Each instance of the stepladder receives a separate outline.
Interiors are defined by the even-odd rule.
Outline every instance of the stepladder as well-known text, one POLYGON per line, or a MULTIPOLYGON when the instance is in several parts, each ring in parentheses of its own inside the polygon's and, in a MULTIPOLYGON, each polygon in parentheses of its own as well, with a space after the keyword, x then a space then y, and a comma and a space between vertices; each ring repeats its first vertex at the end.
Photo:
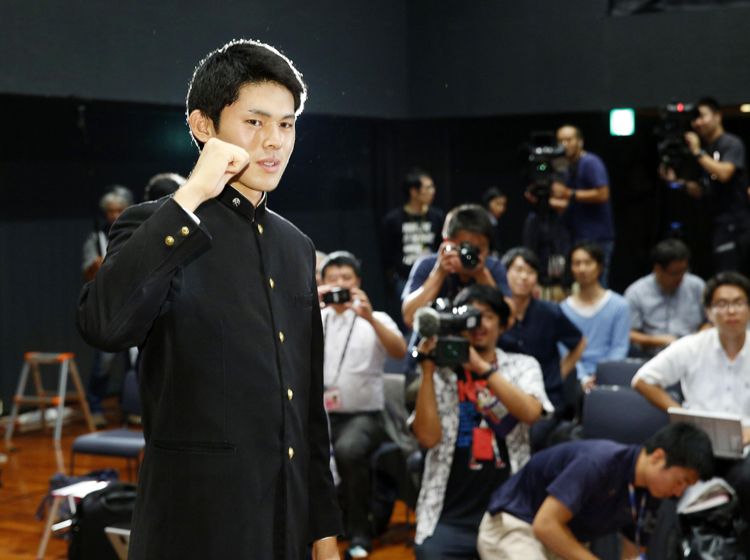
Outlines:
POLYGON ((47 425, 45 413, 48 407, 56 409, 56 413, 54 420, 54 444, 59 447, 62 431, 65 404, 78 402, 82 410, 90 432, 95 431, 82 382, 72 353, 28 352, 24 356, 24 362, 13 402, 9 423, 5 434, 6 446, 9 451, 14 450, 12 438, 21 406, 26 405, 37 406, 40 411, 43 430, 47 425), (42 365, 59 366, 58 385, 56 389, 48 390, 44 388, 41 370, 42 365), (68 379, 73 381, 73 391, 68 391, 68 379), (28 391, 29 380, 33 380, 33 391, 28 391))

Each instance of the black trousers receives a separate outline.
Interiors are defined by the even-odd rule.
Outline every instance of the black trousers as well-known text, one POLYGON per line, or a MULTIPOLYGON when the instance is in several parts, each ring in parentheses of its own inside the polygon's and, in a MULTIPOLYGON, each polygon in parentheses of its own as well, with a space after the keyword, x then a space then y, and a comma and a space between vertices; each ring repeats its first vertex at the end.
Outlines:
POLYGON ((368 502, 370 494, 370 457, 385 439, 386 435, 381 412, 365 412, 361 413, 330 413, 331 435, 336 463, 341 480, 341 485, 347 513, 347 531, 351 538, 360 537, 370 537, 369 506, 368 502))

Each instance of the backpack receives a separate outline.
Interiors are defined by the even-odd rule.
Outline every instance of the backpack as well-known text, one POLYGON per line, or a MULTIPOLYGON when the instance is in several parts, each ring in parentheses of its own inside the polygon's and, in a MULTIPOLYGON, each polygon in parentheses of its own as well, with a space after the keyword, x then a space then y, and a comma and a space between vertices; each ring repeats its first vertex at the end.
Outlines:
POLYGON ((131 520, 136 497, 136 486, 130 483, 116 482, 100 490, 90 493, 81 500, 78 505, 71 530, 71 538, 68 555, 69 560, 119 560, 117 555, 104 530, 108 526, 129 524, 131 520))

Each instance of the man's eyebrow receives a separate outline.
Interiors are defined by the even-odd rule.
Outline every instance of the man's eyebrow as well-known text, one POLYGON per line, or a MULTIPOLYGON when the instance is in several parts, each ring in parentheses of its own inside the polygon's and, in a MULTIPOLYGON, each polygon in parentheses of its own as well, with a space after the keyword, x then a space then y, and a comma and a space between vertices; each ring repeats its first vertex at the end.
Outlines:
MULTIPOLYGON (((248 112, 251 113, 256 114, 270 118, 272 117, 272 115, 266 111, 259 109, 249 109, 248 112)), ((295 114, 293 113, 281 117, 281 120, 289 119, 290 118, 295 118, 295 114)))

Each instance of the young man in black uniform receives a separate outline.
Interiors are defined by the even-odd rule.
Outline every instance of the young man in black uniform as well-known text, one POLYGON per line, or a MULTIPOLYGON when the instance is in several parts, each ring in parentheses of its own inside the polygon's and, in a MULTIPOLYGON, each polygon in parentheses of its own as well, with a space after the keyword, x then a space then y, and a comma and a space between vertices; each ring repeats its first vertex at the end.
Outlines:
POLYGON ((94 281, 83 287, 76 324, 88 343, 111 352, 137 345, 141 350, 140 391, 146 447, 133 518, 130 559, 303 558, 306 544, 312 541, 315 559, 339 558, 335 537, 341 529, 329 463, 329 439, 323 401, 323 337, 314 271, 315 251, 312 242, 291 224, 267 208, 268 193, 276 188, 294 147, 296 118, 303 109, 307 89, 292 63, 271 47, 252 41, 235 41, 210 54, 196 69, 187 99, 188 126, 202 152, 188 181, 173 197, 134 206, 120 216, 111 231, 108 255, 94 281))

